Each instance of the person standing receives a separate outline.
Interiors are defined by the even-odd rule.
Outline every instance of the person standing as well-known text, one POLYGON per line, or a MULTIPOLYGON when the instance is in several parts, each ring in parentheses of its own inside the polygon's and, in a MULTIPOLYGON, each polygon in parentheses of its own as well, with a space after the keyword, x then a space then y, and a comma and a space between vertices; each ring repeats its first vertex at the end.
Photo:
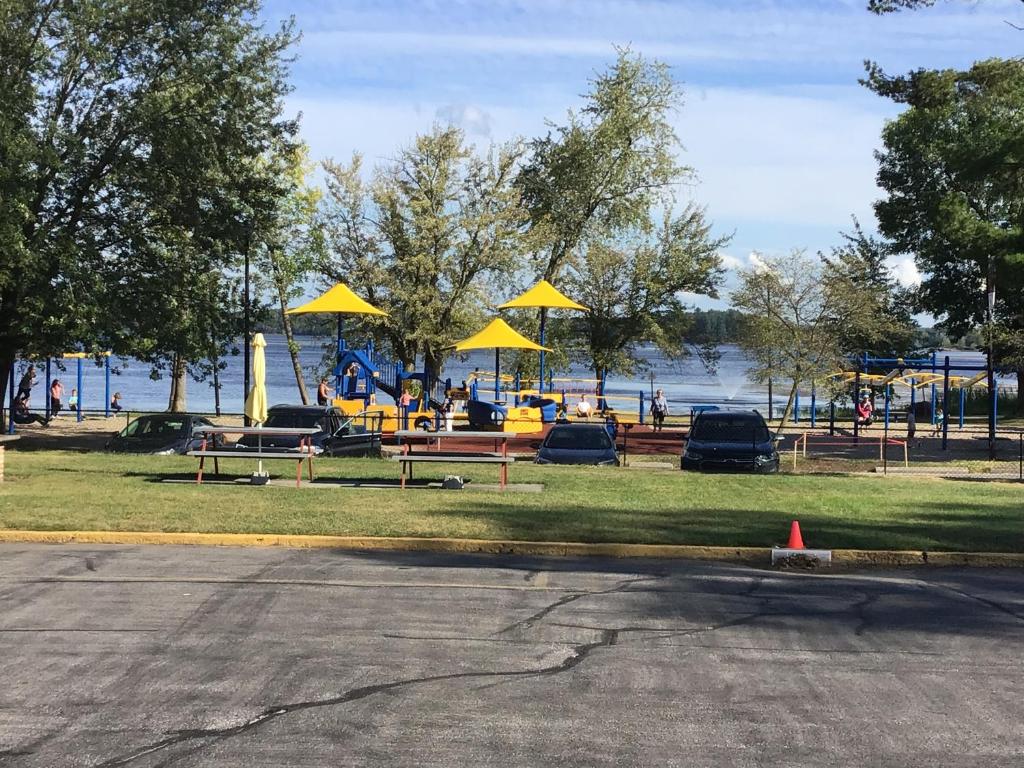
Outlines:
POLYGON ((321 378, 317 391, 317 403, 321 406, 327 406, 329 395, 328 378, 325 376, 321 378))
POLYGON ((112 398, 110 405, 110 409, 115 413, 119 413, 124 409, 120 403, 122 396, 120 392, 115 392, 112 398))
POLYGON ((20 380, 16 397, 23 397, 27 400, 31 395, 31 388, 35 385, 36 375, 35 366, 31 363, 20 380))
POLYGON ((410 406, 412 401, 412 397, 408 390, 403 390, 399 398, 399 414, 401 418, 401 424, 403 429, 408 428, 408 415, 410 406))
POLYGON ((54 379, 51 384, 50 391, 50 410, 51 418, 57 416, 62 409, 63 386, 59 379, 54 379))
POLYGON ((651 412, 653 424, 653 432, 662 431, 665 419, 669 412, 667 400, 664 395, 663 390, 659 388, 656 392, 651 405, 651 412))
POLYGON ((444 402, 442 407, 442 411, 444 415, 445 425, 446 432, 452 432, 453 428, 455 405, 453 398, 449 395, 444 402))
POLYGON ((78 410, 79 405, 79 401, 77 389, 73 388, 69 397, 68 406, 70 410, 78 410))

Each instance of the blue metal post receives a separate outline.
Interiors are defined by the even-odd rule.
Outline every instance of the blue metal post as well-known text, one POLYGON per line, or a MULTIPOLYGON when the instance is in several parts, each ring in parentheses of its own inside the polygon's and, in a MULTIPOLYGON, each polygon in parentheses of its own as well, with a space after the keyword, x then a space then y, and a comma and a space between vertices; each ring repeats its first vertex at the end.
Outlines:
POLYGON ((916 398, 916 381, 914 378, 910 378, 910 406, 912 412, 914 409, 916 398))
POLYGON ((44 399, 45 407, 45 415, 48 420, 51 415, 50 390, 51 382, 51 360, 47 357, 46 364, 44 399))
POLYGON ((110 411, 111 398, 110 385, 110 358, 108 354, 105 359, 105 416, 109 418, 111 414, 110 411))
MULTIPOLYGON (((936 410, 937 400, 937 393, 934 381, 931 385, 931 422, 934 426, 937 422, 936 410)), ((933 374, 936 372, 936 353, 933 351, 931 362, 931 370, 933 374)))
POLYGON ((82 357, 77 357, 77 385, 78 397, 76 405, 77 421, 80 422, 83 420, 82 408, 83 392, 83 372, 82 357))
POLYGON ((500 348, 495 348, 495 362, 494 385, 494 398, 496 404, 500 399, 500 348))
POLYGON ((517 408, 520 404, 520 397, 521 381, 519 372, 517 371, 514 378, 514 404, 517 408))
POLYGON ((795 394, 794 401, 794 405, 793 412, 791 415, 791 419, 793 423, 799 423, 799 409, 800 405, 799 390, 797 390, 795 394))
POLYGON ((811 427, 812 429, 816 427, 816 387, 815 382, 812 381, 811 388, 811 411, 810 415, 811 427))
POLYGON ((949 415, 949 388, 950 360, 949 356, 945 356, 944 360, 943 399, 942 445, 943 450, 947 450, 949 415))
POLYGON ((639 411, 638 418, 639 424, 643 425, 645 422, 645 408, 644 391, 640 389, 639 394, 639 411))
MULTIPOLYGON (((539 355, 539 365, 540 367, 538 379, 538 390, 539 394, 543 394, 543 389, 545 366, 545 352, 542 348, 539 355)), ((545 332, 546 310, 544 307, 540 307, 540 314, 539 344, 543 347, 545 344, 545 332)))
POLYGON ((958 420, 958 427, 961 431, 964 426, 965 396, 965 391, 962 386, 959 388, 960 392, 960 408, 958 420))

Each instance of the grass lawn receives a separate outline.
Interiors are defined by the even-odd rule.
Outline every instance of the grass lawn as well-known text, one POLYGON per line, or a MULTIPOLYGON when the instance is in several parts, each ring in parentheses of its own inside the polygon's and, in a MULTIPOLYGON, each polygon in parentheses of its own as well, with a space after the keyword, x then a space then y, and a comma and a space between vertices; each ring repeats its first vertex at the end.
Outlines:
MULTIPOLYGON (((800 475, 759 476, 694 474, 670 471, 512 465, 510 482, 543 482, 543 493, 379 489, 203 486, 160 483, 159 478, 195 472, 195 460, 182 457, 116 456, 94 453, 12 450, 7 453, 7 482, 0 486, 0 528, 50 530, 102 530, 242 532, 628 542, 742 546, 765 546, 784 543, 790 519, 799 518, 808 546, 831 547, 1024 552, 1024 487, 1014 484, 931 479, 800 475)), ((327 459, 318 461, 318 477, 398 479, 398 464, 374 459, 327 459)), ((496 467, 438 466, 418 468, 418 477, 441 478, 447 470, 486 484, 496 482, 496 467)), ((251 471, 251 461, 229 460, 222 469, 240 474, 251 471)), ((270 462, 271 471, 280 477, 290 477, 291 463, 270 462)))

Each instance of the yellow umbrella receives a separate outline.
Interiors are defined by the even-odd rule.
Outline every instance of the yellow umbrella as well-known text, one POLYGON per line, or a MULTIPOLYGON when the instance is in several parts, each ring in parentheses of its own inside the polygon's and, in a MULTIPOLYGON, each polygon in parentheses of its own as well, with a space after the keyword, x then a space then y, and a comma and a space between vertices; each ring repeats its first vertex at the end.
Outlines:
MULTIPOLYGON (((570 299, 560 292, 550 283, 546 280, 541 280, 531 288, 516 298, 500 305, 499 309, 520 308, 540 308, 540 329, 539 334, 540 344, 543 345, 545 340, 545 332, 546 310, 551 308, 566 309, 589 312, 588 308, 570 299)), ((540 360, 539 391, 543 392, 545 365, 544 351, 540 350, 540 360)))
MULTIPOLYGON (((337 362, 340 366, 342 351, 341 347, 343 327, 343 316, 347 314, 355 314, 379 316, 387 316, 387 313, 377 308, 358 296, 344 283, 338 283, 321 296, 298 307, 286 310, 286 314, 332 313, 337 315, 337 362)), ((340 392, 341 376, 339 372, 336 376, 336 392, 340 392)))
MULTIPOLYGON (((252 364, 253 385, 247 396, 244 407, 244 413, 254 423, 261 427, 267 418, 267 401, 265 352, 266 342, 262 333, 255 333, 252 342, 253 357, 252 364)), ((258 476, 263 476, 262 460, 259 459, 258 476)), ((259 434, 258 443, 260 453, 262 448, 262 436, 259 434)))
POLYGON ((455 346, 455 350, 459 352, 480 349, 495 348, 495 400, 499 398, 500 376, 500 349, 504 348, 523 349, 541 351, 550 351, 550 350, 525 338, 500 318, 495 318, 485 328, 472 336, 459 342, 455 346))

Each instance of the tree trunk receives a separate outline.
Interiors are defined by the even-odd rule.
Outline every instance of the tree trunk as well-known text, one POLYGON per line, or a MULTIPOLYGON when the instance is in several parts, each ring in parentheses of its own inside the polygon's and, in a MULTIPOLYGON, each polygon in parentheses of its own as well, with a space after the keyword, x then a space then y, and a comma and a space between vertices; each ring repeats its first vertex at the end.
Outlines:
POLYGON ((0 360, 0 434, 6 434, 8 425, 7 420, 10 415, 8 411, 11 393, 7 391, 11 373, 15 360, 4 358, 0 360))
POLYGON ((173 358, 171 368, 171 386, 168 407, 168 411, 175 412, 184 412, 186 409, 186 388, 187 368, 185 360, 176 354, 173 358))
POLYGON ((799 381, 797 380, 793 382, 779 425, 776 435, 781 435, 787 420, 791 414, 797 392, 798 391, 799 381))
POLYGON ((281 280, 276 280, 283 327, 290 355, 296 382, 300 398, 303 405, 309 405, 309 398, 305 384, 299 353, 299 345, 295 342, 291 318, 286 312, 287 308, 287 297, 281 280))

